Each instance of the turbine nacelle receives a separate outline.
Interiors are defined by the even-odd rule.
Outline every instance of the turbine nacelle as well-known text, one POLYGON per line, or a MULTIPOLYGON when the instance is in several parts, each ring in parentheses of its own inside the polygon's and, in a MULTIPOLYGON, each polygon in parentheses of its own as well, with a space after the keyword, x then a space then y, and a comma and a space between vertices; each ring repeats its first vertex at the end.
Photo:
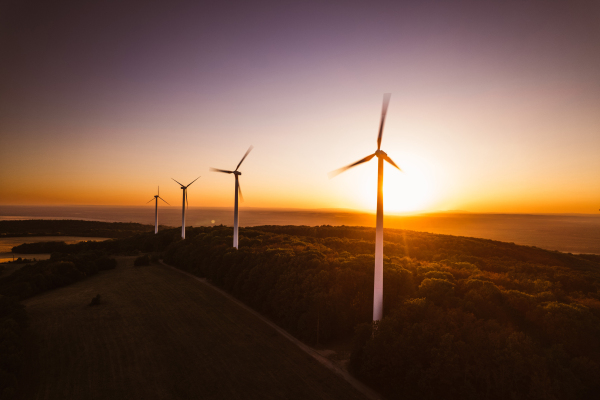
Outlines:
POLYGON ((234 215, 233 243, 233 247, 237 249, 238 247, 238 196, 243 202, 243 197, 239 180, 239 178, 242 174, 239 170, 240 166, 253 148, 253 146, 250 146, 240 161, 234 171, 229 170, 225 170, 213 168, 208 169, 213 172, 217 172, 229 174, 233 174, 235 178, 235 192, 234 215))
POLYGON ((213 168, 208 168, 212 172, 217 172, 229 174, 233 174, 235 176, 236 180, 237 191, 236 194, 236 202, 237 200, 237 195, 239 192, 239 196, 243 202, 243 197, 239 183, 239 181, 238 177, 242 175, 242 172, 238 170, 241 165, 247 156, 253 148, 253 146, 250 146, 238 164, 235 170, 232 171, 213 168))
POLYGON ((385 152, 381 150, 381 144, 383 131, 387 110, 389 103, 391 94, 387 93, 384 96, 382 112, 379 131, 377 139, 377 149, 374 153, 363 158, 351 164, 333 171, 328 174, 330 179, 339 174, 351 168, 366 162, 370 161, 373 157, 377 156, 381 161, 386 161, 394 167, 401 171, 401 170, 391 158, 385 152))
POLYGON ((373 153, 349 165, 330 172, 329 177, 331 178, 355 166, 368 162, 376 156, 378 157, 378 175, 377 198, 376 228, 375 243, 375 257, 374 280, 373 303, 373 321, 381 320, 383 311, 383 214, 383 167, 385 161, 400 170, 400 169, 395 163, 385 152, 381 150, 381 144, 385 120, 391 94, 384 94, 382 112, 377 140, 377 150, 373 153))
POLYGON ((193 184, 196 180, 200 178, 200 176, 197 178, 186 186, 185 186, 179 182, 172 178, 175 182, 181 186, 181 189, 186 189, 193 184))
POLYGON ((186 186, 177 181, 173 178, 171 179, 174 181, 178 184, 179 184, 181 189, 183 190, 182 195, 182 239, 185 239, 185 213, 186 207, 190 207, 188 202, 186 189, 193 184, 196 180, 200 178, 200 176, 191 182, 186 186))
POLYGON ((155 200, 156 202, 156 204, 158 204, 157 200, 160 199, 167 204, 170 205, 169 203, 164 200, 164 199, 160 197, 159 193, 159 187, 158 190, 158 194, 153 196, 155 197, 154 198, 148 201, 146 204, 152 202, 150 201, 155 200))

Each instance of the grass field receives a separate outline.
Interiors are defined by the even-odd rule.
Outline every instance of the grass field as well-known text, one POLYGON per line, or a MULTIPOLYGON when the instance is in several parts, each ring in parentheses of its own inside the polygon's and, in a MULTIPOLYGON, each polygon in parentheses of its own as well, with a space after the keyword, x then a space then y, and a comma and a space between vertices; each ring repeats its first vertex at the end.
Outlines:
POLYGON ((117 269, 103 272, 84 281, 31 298, 25 302, 30 318, 30 336, 22 392, 23 399, 314 399, 363 399, 363 395, 279 334, 272 328, 211 288, 163 266, 133 267, 133 257, 120 257, 117 269), (89 307, 88 303, 98 292, 103 300, 99 306, 89 307))

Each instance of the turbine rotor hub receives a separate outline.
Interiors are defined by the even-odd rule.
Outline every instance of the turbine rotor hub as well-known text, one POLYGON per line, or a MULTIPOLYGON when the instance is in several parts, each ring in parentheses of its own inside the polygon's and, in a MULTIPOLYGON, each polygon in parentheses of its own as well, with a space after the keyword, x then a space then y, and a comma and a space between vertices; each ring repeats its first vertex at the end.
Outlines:
POLYGON ((234 171, 234 173, 233 171, 234 175, 238 176, 242 174, 240 171, 234 171))
POLYGON ((381 150, 377 150, 375 153, 376 156, 379 157, 384 157, 388 155, 383 151, 381 150))

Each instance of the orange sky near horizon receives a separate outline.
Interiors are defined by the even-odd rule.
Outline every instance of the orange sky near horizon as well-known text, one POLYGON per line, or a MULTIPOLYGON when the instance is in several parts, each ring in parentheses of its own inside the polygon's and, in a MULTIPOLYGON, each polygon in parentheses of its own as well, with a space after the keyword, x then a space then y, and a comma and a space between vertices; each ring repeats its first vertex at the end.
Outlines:
POLYGON ((424 1, 420 5, 311 2, 290 6, 268 1, 230 13, 225 3, 203 9, 187 3, 148 7, 128 1, 101 5, 70 4, 34 10, 16 2, 0 11, 1 44, 7 49, 0 76, 0 205, 144 205, 160 189, 161 196, 174 207, 181 206, 181 190, 171 177, 185 184, 201 176, 188 190, 190 206, 220 207, 233 205, 234 177, 209 171, 209 167, 233 170, 250 144, 255 147, 241 167, 242 207, 289 208, 343 208, 368 211, 375 210, 377 159, 329 179, 327 173, 375 152, 383 92, 392 94, 381 148, 403 169, 402 173, 385 164, 385 212, 429 212, 451 210, 518 213, 598 213, 600 200, 600 5, 593 3, 503 2, 498 4, 464 1, 451 5, 424 1))

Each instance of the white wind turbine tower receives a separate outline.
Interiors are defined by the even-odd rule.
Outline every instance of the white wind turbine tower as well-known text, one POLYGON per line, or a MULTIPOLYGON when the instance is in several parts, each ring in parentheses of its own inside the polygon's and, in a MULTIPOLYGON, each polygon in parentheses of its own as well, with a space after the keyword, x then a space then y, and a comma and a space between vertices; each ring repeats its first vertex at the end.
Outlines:
POLYGON ((159 196, 159 186, 158 188, 158 194, 154 196, 154 199, 149 200, 146 204, 152 202, 150 201, 154 200, 156 201, 155 206, 155 234, 159 233, 158 232, 158 222, 157 213, 158 199, 160 199, 167 204, 169 205, 171 205, 159 196))
POLYGON ((357 165, 370 161, 374 156, 378 156, 378 176, 377 199, 376 230, 374 286, 373 321, 381 320, 383 307, 383 164, 384 160, 400 170, 400 169, 388 155, 380 149, 384 124, 388 106, 391 94, 387 92, 384 96, 380 126, 377 141, 377 151, 374 153, 356 162, 329 173, 329 177, 331 178, 357 165))
POLYGON ((183 185, 177 181, 172 178, 174 181, 180 185, 182 190, 183 190, 182 209, 182 239, 185 239, 185 215, 187 200, 187 188, 197 180, 200 176, 186 186, 183 185))
POLYGON ((234 174, 235 178, 235 191, 234 214, 234 222, 233 243, 233 247, 238 248, 238 241, 239 237, 238 232, 238 193, 243 202, 243 197, 239 183, 239 177, 242 173, 238 170, 242 163, 249 153, 253 148, 251 145, 239 163, 234 171, 225 170, 210 168, 211 171, 216 172, 220 172, 230 174, 234 174))

